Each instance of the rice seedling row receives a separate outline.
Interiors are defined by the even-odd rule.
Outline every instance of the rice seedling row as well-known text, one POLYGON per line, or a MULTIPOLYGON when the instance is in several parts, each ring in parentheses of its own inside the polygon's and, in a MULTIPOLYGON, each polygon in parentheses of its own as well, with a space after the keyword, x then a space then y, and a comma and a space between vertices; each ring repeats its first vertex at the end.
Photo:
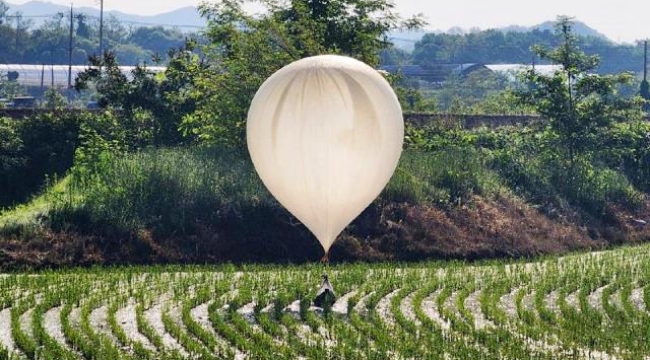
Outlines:
POLYGON ((408 359, 412 358, 445 359, 557 358, 636 359, 650 358, 650 314, 648 310, 650 301, 650 245, 604 252, 545 259, 528 263, 489 262, 478 264, 447 262, 408 264, 348 264, 324 268, 318 265, 298 266, 189 266, 101 268, 0 276, 0 359, 408 359), (312 305, 323 272, 327 272, 339 295, 337 302, 318 308, 312 305))

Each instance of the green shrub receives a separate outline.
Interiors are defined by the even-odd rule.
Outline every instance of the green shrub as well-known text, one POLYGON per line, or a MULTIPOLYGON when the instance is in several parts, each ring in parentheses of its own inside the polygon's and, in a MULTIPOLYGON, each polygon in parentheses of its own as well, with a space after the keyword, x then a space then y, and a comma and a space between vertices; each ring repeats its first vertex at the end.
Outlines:
POLYGON ((487 168, 485 161, 485 156, 475 149, 468 147, 450 146, 432 151, 408 150, 403 153, 400 163, 396 171, 384 192, 383 198, 397 202, 424 203, 437 203, 442 204, 462 202, 473 194, 480 194, 490 196, 500 190, 501 186, 497 175, 487 168))
POLYGON ((3 187, 0 196, 0 207, 6 207, 23 202, 43 187, 47 178, 63 174, 72 166, 74 152, 77 146, 80 123, 88 119, 88 114, 77 112, 52 112, 38 114, 19 120, 4 119, 0 125, 0 132, 2 137, 12 137, 6 144, 3 138, 1 161, 6 165, 12 165, 2 167, 0 176, 3 187))
POLYGON ((20 183, 20 178, 18 174, 25 170, 27 160, 23 153, 24 148, 22 140, 19 135, 16 122, 7 118, 0 118, 0 190, 0 206, 10 203, 15 199, 15 195, 13 189, 16 185, 20 183))
POLYGON ((257 177, 248 158, 236 152, 216 149, 186 148, 151 149, 105 160, 100 168, 96 167, 74 180, 73 190, 82 200, 79 211, 88 215, 93 222, 109 223, 124 230, 134 230, 145 228, 164 233, 182 232, 196 221, 208 221, 215 218, 225 209, 236 212, 260 202, 270 202, 270 197, 257 177))
POLYGON ((493 167, 512 191, 523 196, 533 203, 543 205, 548 204, 561 207, 569 204, 597 216, 601 215, 608 204, 620 204, 630 207, 640 206, 645 196, 635 188, 628 180, 624 173, 595 163, 591 156, 584 155, 576 158, 571 162, 564 160, 550 152, 527 152, 520 147, 499 149, 491 152, 492 157, 491 161, 493 167))
POLYGON ((599 140, 599 148, 603 150, 598 153, 598 160, 602 162, 607 166, 623 173, 635 187, 644 192, 650 192, 650 123, 646 122, 632 122, 630 123, 623 123, 615 125, 602 134, 599 140))

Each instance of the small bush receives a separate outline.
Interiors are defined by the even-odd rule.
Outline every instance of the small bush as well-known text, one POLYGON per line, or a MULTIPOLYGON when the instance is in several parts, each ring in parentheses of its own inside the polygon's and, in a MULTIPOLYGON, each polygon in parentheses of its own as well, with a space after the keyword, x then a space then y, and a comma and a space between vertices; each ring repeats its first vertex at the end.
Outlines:
POLYGON ((93 172, 77 178, 73 185, 73 190, 82 200, 79 210, 86 213, 95 222, 106 222, 124 230, 149 229, 161 234, 182 233, 196 222, 214 220, 224 210, 240 212, 247 207, 262 202, 271 202, 270 196, 256 176, 249 160, 234 151, 197 149, 176 149, 151 149, 104 161, 103 168, 92 168, 93 172))
POLYGON ((89 114, 74 112, 52 112, 50 113, 40 113, 20 120, 4 119, 0 125, 1 141, 0 157, 5 165, 0 170, 0 182, 4 182, 0 196, 0 207, 8 207, 25 201, 36 192, 42 188, 46 181, 47 177, 64 174, 72 166, 74 154, 78 141, 80 123, 88 120, 89 114), (11 137, 6 143, 4 137, 11 137))
MULTIPOLYGON (((550 204, 556 207, 563 207, 568 204, 581 209, 593 215, 602 216, 607 204, 620 204, 632 208, 640 206, 645 196, 629 182, 625 173, 618 169, 609 167, 597 158, 610 157, 618 151, 616 148, 604 149, 598 154, 587 153, 569 161, 560 156, 547 146, 547 141, 542 134, 531 133, 522 138, 520 134, 512 139, 506 140, 495 137, 487 142, 492 148, 489 153, 491 158, 491 165, 511 190, 534 203, 543 205, 550 204)), ((645 171, 639 167, 635 171, 645 171)))
POLYGON ((393 177, 387 187, 382 198, 395 202, 408 202, 414 204, 445 204, 462 202, 468 199, 472 194, 479 194, 489 196, 501 190, 501 185, 497 175, 487 168, 485 161, 485 156, 475 149, 467 147, 454 147, 450 146, 437 150, 430 151, 422 150, 408 150, 403 153, 400 163, 393 177))

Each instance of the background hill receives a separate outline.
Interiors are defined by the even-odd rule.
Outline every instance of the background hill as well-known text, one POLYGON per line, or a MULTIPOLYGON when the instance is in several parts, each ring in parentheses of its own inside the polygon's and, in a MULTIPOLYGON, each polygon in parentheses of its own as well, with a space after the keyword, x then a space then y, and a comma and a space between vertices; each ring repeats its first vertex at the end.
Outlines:
MULTIPOLYGON (((390 37, 396 47, 405 51, 414 51, 415 43, 421 40, 424 35, 432 33, 437 34, 444 34, 461 35, 480 32, 482 30, 477 28, 467 29, 459 27, 453 27, 446 30, 432 29, 427 29, 408 31, 395 31, 390 34, 390 37)), ((512 25, 496 29, 505 33, 509 32, 526 33, 534 30, 554 32, 553 26, 554 22, 549 20, 540 24, 531 26, 512 25)), ((579 21, 575 21, 573 30, 576 35, 586 37, 594 37, 609 42, 613 41, 597 30, 584 23, 579 21)))
MULTIPOLYGON (((137 25, 154 25, 175 26, 181 29, 193 30, 205 26, 206 22, 200 15, 195 7, 187 6, 173 11, 151 16, 144 16, 116 11, 105 11, 105 17, 113 16, 121 22, 137 25)), ((8 2, 11 13, 20 12, 27 18, 31 19, 36 27, 48 18, 43 16, 69 11, 69 7, 42 1, 31 1, 17 6, 8 2)), ((479 31, 478 29, 466 29, 459 27, 453 27, 447 30, 427 29, 411 31, 395 31, 389 35, 398 48, 408 51, 413 50, 415 43, 428 33, 464 34, 479 31)), ((550 20, 537 25, 531 26, 512 25, 497 29, 505 32, 528 32, 535 29, 553 31, 553 21, 550 20)), ((610 41, 604 34, 582 22, 575 21, 574 30, 577 35, 584 36, 591 36, 610 41)), ((78 7, 74 11, 86 14, 92 17, 99 17, 99 9, 90 7, 78 7)))
MULTIPOLYGON (((575 21, 573 24, 573 29, 575 34, 579 36, 592 37, 600 38, 601 39, 611 41, 608 37, 597 30, 580 21, 575 21)), ((505 32, 528 32, 536 29, 542 31, 547 30, 553 32, 554 30, 554 21, 547 21, 540 24, 528 27, 515 25, 505 27, 500 29, 505 32)))
MULTIPOLYGON (((191 6, 187 6, 173 11, 151 16, 144 16, 125 13, 118 11, 105 11, 104 16, 108 17, 113 16, 120 21, 136 25, 160 25, 175 26, 185 29, 194 29, 205 26, 205 20, 201 18, 196 8, 191 6)), ((30 18, 37 27, 40 24, 49 18, 44 16, 53 15, 60 12, 69 12, 69 7, 42 1, 31 1, 24 4, 16 5, 8 3, 11 13, 18 12, 22 13, 26 18, 30 18)), ((99 17, 99 9, 90 7, 77 7, 74 12, 87 14, 91 17, 99 17)))

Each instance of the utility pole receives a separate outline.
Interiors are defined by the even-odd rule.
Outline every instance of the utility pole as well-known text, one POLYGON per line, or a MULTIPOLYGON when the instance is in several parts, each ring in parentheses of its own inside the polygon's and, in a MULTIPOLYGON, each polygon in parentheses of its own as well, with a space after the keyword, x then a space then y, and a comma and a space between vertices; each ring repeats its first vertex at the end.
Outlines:
POLYGON ((533 54, 531 63, 532 67, 532 71, 534 72, 535 71, 536 61, 536 56, 534 55, 533 54))
POLYGON ((20 20, 20 16, 17 12, 15 18, 16 22, 16 26, 15 41, 15 49, 17 50, 19 47, 19 40, 20 20))
POLYGON ((103 0, 100 0, 100 15, 99 34, 99 57, 103 56, 103 0))
POLYGON ((72 85, 72 66, 73 44, 73 29, 74 25, 73 10, 73 6, 71 3, 70 14, 70 18, 69 41, 69 50, 68 83, 68 92, 72 85))
POLYGON ((648 41, 647 39, 644 43, 643 56, 643 81, 648 81, 648 41))
POLYGON ((647 77, 648 45, 647 39, 644 43, 644 61, 643 76, 643 80, 640 86, 640 95, 645 101, 642 108, 646 111, 650 111, 650 85, 648 82, 647 77))

